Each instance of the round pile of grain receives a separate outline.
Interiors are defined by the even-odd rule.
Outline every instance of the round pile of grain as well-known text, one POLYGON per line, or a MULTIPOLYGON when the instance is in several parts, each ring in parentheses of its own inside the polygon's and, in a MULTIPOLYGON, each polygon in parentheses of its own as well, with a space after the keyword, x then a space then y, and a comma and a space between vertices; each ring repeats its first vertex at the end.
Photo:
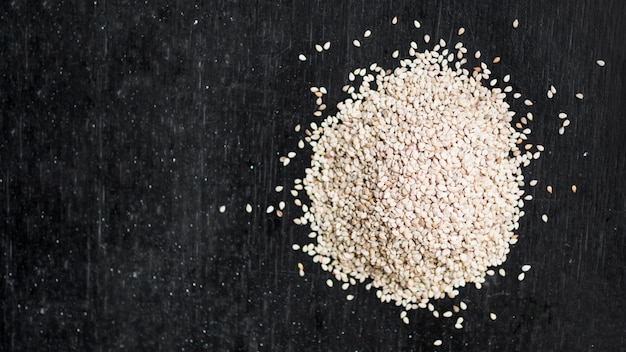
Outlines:
POLYGON ((309 251, 325 270, 332 272, 339 280, 356 282, 371 279, 381 300, 413 308, 424 305, 430 298, 454 297, 465 283, 482 283, 488 267, 501 265, 505 260, 520 217, 522 173, 521 165, 528 157, 516 152, 516 139, 525 136, 511 126, 512 113, 504 99, 506 95, 498 88, 486 88, 463 67, 464 60, 453 65, 454 57, 433 50, 415 54, 413 59, 401 60, 401 66, 389 72, 373 64, 369 72, 359 72, 364 79, 351 97, 338 105, 338 113, 325 119, 321 126, 315 126, 309 139, 314 153, 303 184, 312 204, 303 218, 317 234, 317 243, 309 251))

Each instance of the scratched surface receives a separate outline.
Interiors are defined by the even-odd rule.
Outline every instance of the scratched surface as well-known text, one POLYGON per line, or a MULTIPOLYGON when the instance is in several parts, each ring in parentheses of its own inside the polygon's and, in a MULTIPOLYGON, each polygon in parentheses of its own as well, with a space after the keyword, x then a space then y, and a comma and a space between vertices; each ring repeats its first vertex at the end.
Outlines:
MULTIPOLYGON (((212 1, 201 4, 173 1, 101 1, 93 2, 14 2, 0 4, 0 244, 2 325, 0 351, 218 350, 222 351, 431 351, 433 340, 442 339, 441 351, 626 351, 626 217, 625 213, 626 171, 626 42, 625 5, 619 1, 480 1, 392 1, 370 5, 370 1, 212 1), (311 122, 314 104, 309 85, 329 87, 329 106, 339 102, 349 69, 375 62, 392 68, 391 53, 428 33, 454 44, 458 26, 467 28, 462 40, 471 52, 479 49, 487 59, 499 55, 503 61, 493 68, 495 76, 510 72, 514 88, 536 103, 529 110, 513 100, 513 109, 534 112, 532 142, 546 145, 544 156, 525 170, 526 179, 539 179, 520 225, 519 238, 504 266, 508 276, 489 278, 481 290, 462 288, 461 297, 468 305, 463 330, 455 330, 454 319, 434 318, 425 310, 409 312, 410 326, 401 323, 398 307, 381 303, 360 284, 345 291, 324 285, 328 276, 303 253, 291 251, 291 243, 307 244, 307 231, 288 220, 299 213, 288 194, 276 194, 272 188, 301 176, 309 154, 301 151, 287 168, 278 165, 279 156, 296 149, 295 124, 311 122), (283 219, 263 213, 266 205, 288 202, 283 219), (567 112, 573 122, 562 137, 557 134, 559 111, 567 112), (358 50, 350 44, 368 28, 374 33, 358 50), (312 45, 332 41, 330 51, 318 55, 312 45), (523 282, 516 281, 522 264, 533 265, 523 282), (550 83, 559 91, 553 100, 544 98, 550 83), (304 264, 306 276, 297 275, 297 262, 304 264), (517 31, 510 27, 514 17, 521 20, 517 31), (608 63, 603 69, 594 64, 599 57, 608 63), (413 18, 421 19, 422 29, 412 27, 413 18), (310 58, 304 64, 296 59, 301 52, 310 58), (580 102, 572 96, 580 90, 586 97, 580 102), (244 211, 246 202, 255 206, 251 215, 244 211), (499 319, 490 322, 488 312, 495 312, 499 319), (552 195, 544 191, 548 183, 555 189, 552 195), (394 15, 400 19, 395 27, 389 23, 394 15), (573 183, 579 188, 575 195, 568 190, 573 183)), ((442 311, 454 302, 436 302, 442 311)))

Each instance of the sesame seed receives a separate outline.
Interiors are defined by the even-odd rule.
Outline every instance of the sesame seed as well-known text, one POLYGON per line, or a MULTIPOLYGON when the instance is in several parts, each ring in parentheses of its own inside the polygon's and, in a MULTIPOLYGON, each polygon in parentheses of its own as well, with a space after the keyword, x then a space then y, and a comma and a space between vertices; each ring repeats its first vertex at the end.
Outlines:
POLYGON ((433 316, 433 317, 438 318, 439 318, 440 315, 438 311, 436 310, 435 310, 432 312, 433 316))
POLYGON ((460 27, 457 32, 457 35, 460 36, 464 34, 465 32, 465 28, 461 27, 460 27))
POLYGON ((563 135, 565 130, 565 129, 564 127, 560 127, 558 130, 558 134, 561 135, 563 135))
POLYGON ((518 277, 518 281, 523 281, 525 277, 525 273, 523 272, 519 274, 518 277))
POLYGON ((547 192, 550 194, 554 193, 553 192, 553 187, 551 185, 547 185, 546 188, 547 192))
POLYGON ((294 131, 297 132, 298 132, 302 129, 301 128, 300 124, 298 124, 294 127, 294 131))
POLYGON ((448 318, 453 316, 453 313, 451 311, 447 311, 443 313, 442 316, 448 318))
POLYGON ((536 186, 538 182, 537 180, 531 180, 529 183, 530 186, 536 186))
POLYGON ((287 155, 288 158, 294 158, 296 155, 296 153, 294 152, 289 152, 287 155))
POLYGON ((575 96, 577 99, 582 100, 583 100, 584 96, 583 93, 576 93, 575 96))
POLYGON ((437 339, 439 340, 435 340, 433 343, 434 346, 441 346, 443 342, 441 341, 443 340, 437 339))
POLYGON ((498 56, 497 56, 491 61, 495 64, 496 64, 500 62, 501 58, 498 56))
POLYGON ((227 206, 223 205, 219 207, 219 211, 220 213, 224 213, 226 211, 226 207, 227 206))
POLYGON ((304 267, 302 263, 298 262, 297 265, 299 271, 303 271, 304 269, 304 267))
POLYGON ((346 298, 348 301, 352 301, 354 299, 354 295, 350 294, 349 293, 346 297, 346 298))
POLYGON ((504 81, 502 82, 508 83, 510 80, 510 74, 508 74, 504 76, 502 80, 504 81))
POLYGON ((461 301, 459 304, 459 305, 462 310, 466 310, 467 308, 467 306, 465 302, 461 301))
POLYGON ((301 54, 298 56, 299 60, 303 62, 307 60, 306 56, 302 54, 301 54))
POLYGON ((427 33, 425 36, 424 34, 424 41, 425 43, 429 43, 430 41, 430 37, 427 33))
POLYGON ((410 322, 408 317, 403 317, 402 319, 403 323, 408 325, 410 322))
POLYGON ((533 102, 527 99, 525 101, 524 99, 524 104, 527 106, 532 106, 533 104, 533 102))
POLYGON ((491 320, 495 320, 497 319, 497 315, 495 313, 491 312, 489 315, 491 320))
POLYGON ((327 286, 332 288, 334 284, 335 283, 331 280, 333 279, 327 279, 326 282, 327 286))
POLYGON ((558 116, 560 119, 564 119, 567 118, 567 114, 563 112, 562 112, 558 114, 558 116))
POLYGON ((418 20, 414 20, 413 25, 414 23, 414 27, 419 29, 421 26, 420 22, 418 20))
POLYGON ((318 52, 322 52, 324 50, 322 46, 320 44, 316 44, 315 46, 315 50, 318 52))
POLYGON ((547 92, 547 96, 550 100, 551 99, 553 98, 553 94, 549 89, 547 92))
POLYGON ((513 24, 512 22, 512 27, 516 29, 516 27, 517 29, 519 25, 519 21, 518 19, 514 19, 513 24))
POLYGON ((571 188, 572 193, 576 193, 577 191, 577 187, 576 185, 572 185, 571 188))
POLYGON ((297 244, 293 244, 292 247, 293 250, 297 251, 301 249, 301 246, 297 244))
POLYGON ((329 41, 328 41, 324 43, 323 48, 325 50, 329 50, 331 46, 331 42, 329 41))
POLYGON ((266 208, 266 213, 269 214, 273 212, 275 208, 273 208, 275 207, 271 205, 266 208))
POLYGON ((541 217, 542 221, 545 223, 549 222, 548 221, 548 216, 545 214, 544 213, 541 217))
POLYGON ((504 277, 506 276, 506 272, 505 269, 501 268, 500 268, 498 272, 500 276, 504 277))
POLYGON ((481 53, 480 51, 476 51, 474 54, 474 56, 477 60, 479 57, 480 59, 481 53))
POLYGON ((360 41, 355 39, 354 41, 353 39, 353 45, 356 47, 360 47, 361 45, 360 41))
POLYGON ((305 273, 303 270, 299 270, 299 276, 302 277, 306 274, 305 273))
POLYGON ((598 66, 603 67, 606 65, 605 61, 603 60, 597 60, 596 63, 598 66))
POLYGON ((400 51, 396 50, 392 53, 392 58, 398 58, 399 54, 399 52, 400 51))
POLYGON ((392 26, 393 25, 397 24, 398 20, 397 16, 394 16, 392 19, 391 24, 392 22, 392 26))
POLYGON ((488 276, 493 276, 495 275, 495 271, 491 269, 488 269, 490 270, 486 270, 488 271, 486 272, 488 276))
POLYGON ((365 31, 363 35, 364 38, 366 38, 370 37, 372 33, 371 30, 369 30, 369 29, 365 31))
POLYGON ((407 316, 407 312, 406 311, 402 311, 400 314, 400 318, 402 319, 407 316))
POLYGON ((545 149, 543 145, 537 145, 536 147, 538 151, 544 151, 545 149))
POLYGON ((514 93, 513 96, 515 99, 519 99, 521 96, 521 94, 519 93, 514 93))
POLYGON ((521 268, 521 269, 523 272, 527 272, 531 269, 531 265, 525 264, 527 265, 523 265, 521 268))
POLYGON ((348 289, 350 285, 349 283, 344 283, 344 285, 343 283, 341 287, 343 291, 344 289, 344 291, 348 289))
POLYGON ((246 204, 245 209, 247 213, 252 213, 253 208, 252 207, 250 204, 246 204))
POLYGON ((279 209, 282 210, 285 208, 285 203, 284 201, 280 201, 279 204, 279 209))
POLYGON ((282 217, 283 216, 283 212, 280 210, 276 210, 276 214, 278 217, 282 217))
POLYGON ((563 121, 562 126, 565 127, 569 126, 571 122, 569 122, 571 121, 567 119, 563 121))

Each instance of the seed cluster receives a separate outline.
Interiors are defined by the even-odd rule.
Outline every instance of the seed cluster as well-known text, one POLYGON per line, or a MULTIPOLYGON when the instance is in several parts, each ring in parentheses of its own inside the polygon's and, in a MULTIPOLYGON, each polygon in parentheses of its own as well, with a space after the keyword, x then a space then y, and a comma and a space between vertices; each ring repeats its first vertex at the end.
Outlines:
POLYGON ((533 158, 517 149, 516 141, 525 140, 530 130, 516 131, 511 124, 513 113, 505 101, 506 93, 499 89, 482 85, 482 79, 489 81, 489 71, 483 62, 481 74, 464 69, 465 60, 459 47, 458 56, 446 50, 444 40, 431 51, 411 52, 413 59, 403 59, 395 70, 385 70, 375 64, 370 67, 370 73, 364 67, 355 75, 363 80, 358 88, 350 87, 351 98, 339 103, 337 115, 326 118, 320 125, 312 125, 308 141, 313 149, 312 161, 302 182, 311 204, 295 223, 310 224, 318 242, 302 248, 340 281, 348 283, 370 279, 381 301, 393 301, 410 309, 425 305, 428 300, 456 296, 459 288, 468 283, 482 284, 489 267, 503 264, 516 235, 523 199, 521 167, 533 158))

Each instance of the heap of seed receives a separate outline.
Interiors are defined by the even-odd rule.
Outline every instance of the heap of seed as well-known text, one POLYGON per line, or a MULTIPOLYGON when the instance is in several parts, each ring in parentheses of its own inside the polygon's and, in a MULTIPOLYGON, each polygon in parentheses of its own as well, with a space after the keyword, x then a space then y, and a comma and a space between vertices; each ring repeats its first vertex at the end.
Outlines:
POLYGON ((506 259, 510 244, 515 242, 520 214, 523 179, 521 167, 528 162, 528 155, 520 152, 515 143, 530 130, 518 132, 511 125, 513 115, 504 99, 507 95, 499 88, 488 88, 480 82, 490 74, 473 75, 465 68, 466 58, 455 62, 455 54, 449 54, 444 42, 429 51, 416 53, 391 72, 373 64, 367 74, 360 70, 361 86, 350 89, 351 98, 339 103, 337 115, 326 118, 320 125, 312 124, 307 140, 313 148, 311 163, 302 182, 311 204, 295 222, 310 225, 318 242, 305 246, 308 253, 338 280, 346 283, 370 279, 381 301, 393 301, 408 308, 425 307, 428 300, 456 296, 459 288, 468 283, 482 284, 489 267, 501 265, 506 259))

